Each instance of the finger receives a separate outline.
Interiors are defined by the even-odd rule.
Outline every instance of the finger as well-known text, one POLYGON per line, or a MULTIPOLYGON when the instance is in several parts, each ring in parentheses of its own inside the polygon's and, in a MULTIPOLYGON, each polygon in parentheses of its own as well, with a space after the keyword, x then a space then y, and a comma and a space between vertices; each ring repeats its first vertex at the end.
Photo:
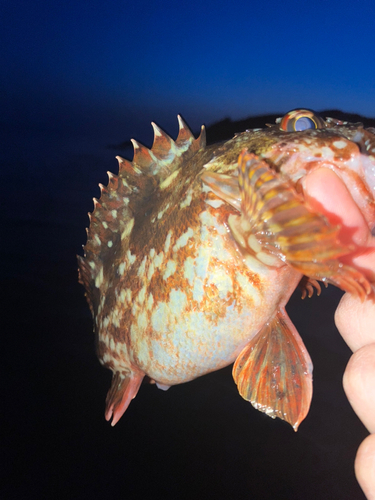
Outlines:
POLYGON ((375 434, 372 434, 365 439, 361 444, 358 450, 355 462, 355 471, 357 479, 362 489, 368 500, 375 500, 375 483, 374 479, 375 463, 375 434))
POLYGON ((342 241, 346 243, 353 242, 359 245, 367 244, 369 233, 368 226, 360 210, 354 201, 345 184, 333 171, 328 168, 318 168, 307 175, 304 181, 304 190, 308 197, 309 204, 318 211, 323 211, 331 223, 344 225, 344 229, 342 233, 342 241))
POLYGON ((375 343, 375 295, 373 292, 367 301, 362 302, 359 298, 347 293, 343 296, 335 313, 335 322, 337 327, 345 341, 353 352, 368 344, 375 343))
POLYGON ((375 343, 363 347, 354 353, 350 359, 345 372, 343 380, 344 389, 350 403, 358 416, 366 427, 371 433, 375 433, 375 343))
POLYGON ((305 197, 312 209, 325 215, 330 222, 334 225, 341 225, 341 229, 339 233, 339 238, 341 242, 348 245, 353 244, 356 246, 356 250, 352 253, 339 259, 342 262, 355 267, 366 275, 371 281, 375 281, 375 238, 372 236, 367 223, 363 215, 343 182, 333 171, 328 168, 318 168, 307 175, 303 182, 305 197))

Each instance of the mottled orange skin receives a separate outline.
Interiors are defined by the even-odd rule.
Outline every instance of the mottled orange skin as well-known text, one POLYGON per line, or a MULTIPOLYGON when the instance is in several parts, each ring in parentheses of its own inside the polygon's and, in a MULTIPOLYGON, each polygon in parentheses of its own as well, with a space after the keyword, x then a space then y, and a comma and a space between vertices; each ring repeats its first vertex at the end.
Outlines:
MULTIPOLYGON (((108 187, 103 187, 100 201, 95 200, 85 251, 85 259, 80 258, 80 280, 85 286, 94 321, 98 355, 101 363, 113 371, 114 379, 107 401, 107 419, 113 414, 115 424, 137 391, 143 376, 147 375, 163 388, 188 381, 232 363, 255 336, 280 310, 284 315, 284 307, 306 270, 289 262, 275 244, 271 250, 257 237, 247 244, 250 233, 246 204, 237 185, 238 158, 243 148, 255 154, 256 161, 264 161, 282 176, 286 176, 302 197, 301 179, 312 169, 323 166, 333 169, 345 182, 370 224, 375 222, 375 207, 373 193, 359 167, 352 168, 360 156, 361 141, 353 142, 354 135, 359 131, 375 145, 375 136, 357 126, 327 123, 325 129, 291 133, 280 130, 278 126, 263 130, 245 132, 222 144, 205 147, 203 134, 195 141, 186 127, 180 120, 180 135, 175 143, 155 126, 155 141, 151 151, 136 143, 133 163, 120 159, 119 177, 111 175, 108 187), (220 174, 219 178, 233 183, 233 203, 209 184, 209 173, 220 174)), ((299 339, 307 368, 311 372, 311 362, 299 339)), ((343 284, 328 275, 327 280, 346 288, 343 284)), ((311 274, 311 280, 325 278, 315 272, 311 274)))

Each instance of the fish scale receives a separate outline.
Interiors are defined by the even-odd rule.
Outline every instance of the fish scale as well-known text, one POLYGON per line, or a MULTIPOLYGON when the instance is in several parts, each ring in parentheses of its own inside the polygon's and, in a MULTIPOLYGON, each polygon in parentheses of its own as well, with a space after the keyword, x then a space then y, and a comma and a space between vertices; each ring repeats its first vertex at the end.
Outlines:
MULTIPOLYGON (((369 138, 375 143, 372 133, 360 127, 316 119, 314 123, 323 128, 298 132, 281 129, 279 124, 263 130, 246 131, 223 143, 206 147, 204 127, 196 140, 182 119, 178 116, 180 131, 175 142, 154 123, 154 141, 151 151, 135 141, 133 162, 119 158, 119 175, 109 174, 108 187, 100 186, 101 196, 94 204, 83 257, 79 257, 79 278, 86 290, 86 296, 93 316, 99 361, 114 373, 106 404, 106 418, 116 424, 138 391, 145 375, 163 389, 185 382, 235 362, 233 375, 242 396, 268 415, 286 420, 296 429, 309 410, 312 391, 312 363, 300 337, 285 311, 285 306, 299 282, 310 297, 314 288, 319 289, 318 280, 330 282, 363 298, 370 292, 370 285, 361 273, 339 262, 339 258, 353 250, 338 241, 339 227, 331 226, 324 216, 311 212, 305 201, 298 182, 306 172, 328 162, 344 181, 350 178, 353 192, 360 184, 364 209, 371 224, 375 221, 373 193, 366 183, 366 174, 357 168, 364 154, 372 169, 374 161, 363 138, 369 138), (360 146, 353 140, 355 127, 360 146), (355 175, 349 167, 357 161, 355 175)), ((289 127, 296 118, 294 113, 281 121, 289 127)))

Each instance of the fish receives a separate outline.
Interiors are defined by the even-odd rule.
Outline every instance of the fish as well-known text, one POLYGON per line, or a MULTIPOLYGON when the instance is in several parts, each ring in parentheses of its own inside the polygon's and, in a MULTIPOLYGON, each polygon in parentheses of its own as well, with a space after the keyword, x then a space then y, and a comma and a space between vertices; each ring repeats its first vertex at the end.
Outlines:
POLYGON ((138 392, 144 379, 164 390, 233 364, 233 377, 241 396, 270 417, 285 420, 296 430, 308 413, 312 396, 312 361, 300 336, 284 308, 297 286, 301 288, 303 298, 321 290, 319 282, 332 284, 363 299, 372 293, 370 283, 360 271, 342 262, 341 258, 353 252, 353 245, 342 243, 339 238, 340 224, 333 225, 324 215, 311 208, 303 193, 303 179, 315 169, 323 166, 332 170, 344 183, 372 230, 375 224, 375 129, 365 129, 361 123, 350 123, 331 118, 324 119, 311 110, 300 109, 291 111, 263 129, 247 130, 224 142, 207 146, 204 125, 196 139, 180 115, 178 136, 175 141, 153 122, 154 138, 151 150, 133 139, 134 156, 132 161, 118 157, 119 175, 108 172, 108 186, 100 185, 101 197, 94 200, 83 257, 78 255, 79 281, 83 286, 93 319, 97 353, 100 363, 114 373, 106 400, 105 419, 115 426, 138 392))

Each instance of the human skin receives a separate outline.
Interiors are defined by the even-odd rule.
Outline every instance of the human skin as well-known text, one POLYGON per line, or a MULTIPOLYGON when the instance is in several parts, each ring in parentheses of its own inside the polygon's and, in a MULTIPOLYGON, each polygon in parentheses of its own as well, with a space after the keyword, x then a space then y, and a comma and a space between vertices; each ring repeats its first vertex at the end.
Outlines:
POLYGON ((371 434, 360 444, 355 461, 355 471, 357 479, 368 500, 375 500, 375 237, 371 235, 369 228, 362 214, 354 202, 345 186, 339 179, 334 172, 326 168, 321 168, 308 175, 303 184, 305 195, 311 206, 319 211, 324 212, 328 219, 335 224, 341 224, 340 238, 343 242, 355 245, 360 248, 359 255, 357 251, 341 259, 345 263, 357 268, 365 275, 372 284, 373 293, 363 302, 358 298, 346 293, 342 298, 335 315, 336 326, 353 353, 345 371, 343 381, 344 389, 350 403, 358 416, 371 434))

